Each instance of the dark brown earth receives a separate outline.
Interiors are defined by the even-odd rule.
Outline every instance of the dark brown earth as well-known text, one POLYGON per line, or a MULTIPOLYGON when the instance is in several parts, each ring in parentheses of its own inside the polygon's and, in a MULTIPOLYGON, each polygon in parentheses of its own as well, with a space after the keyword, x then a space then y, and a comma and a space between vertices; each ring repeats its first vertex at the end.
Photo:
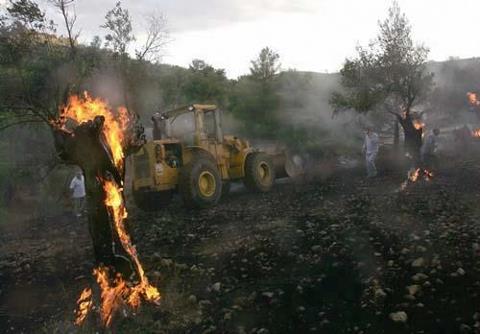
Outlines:
MULTIPOLYGON (((300 185, 284 180, 269 194, 251 194, 239 187, 215 208, 202 211, 185 211, 178 200, 165 210, 155 213, 140 212, 130 205, 129 226, 143 262, 153 283, 159 287, 163 297, 161 307, 144 306, 136 316, 117 316, 112 330, 117 333, 476 333, 480 328, 480 161, 444 159, 433 180, 409 185, 405 191, 398 191, 407 172, 387 172, 372 180, 364 180, 363 170, 341 170, 327 180, 300 185)), ((65 214, 12 226, 8 223, 0 225, 0 333, 93 333, 100 330, 95 314, 80 331, 71 325, 77 296, 83 288, 92 282, 93 257, 86 222, 65 214)))

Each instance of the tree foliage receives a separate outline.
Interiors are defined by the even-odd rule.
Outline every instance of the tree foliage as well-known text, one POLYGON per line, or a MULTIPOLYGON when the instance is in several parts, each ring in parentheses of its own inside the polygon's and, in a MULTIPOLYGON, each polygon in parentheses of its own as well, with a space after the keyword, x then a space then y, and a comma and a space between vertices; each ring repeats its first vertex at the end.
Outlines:
POLYGON ((188 69, 188 81, 184 87, 186 96, 189 101, 193 102, 197 101, 207 103, 215 103, 220 105, 224 105, 227 97, 228 81, 224 69, 216 69, 202 60, 196 59, 193 60, 188 69))
POLYGON ((278 54, 267 47, 261 50, 257 58, 251 61, 250 75, 241 77, 234 85, 230 101, 230 108, 233 114, 245 124, 244 132, 259 137, 274 137, 279 127, 279 122, 277 118, 277 112, 280 105, 279 86, 278 76, 280 67, 278 54))
POLYGON ((411 35, 411 28, 405 15, 401 11, 396 2, 389 10, 388 17, 379 24, 379 35, 367 48, 357 47, 357 57, 346 60, 341 72, 341 81, 344 92, 337 92, 332 95, 331 103, 337 112, 350 109, 363 113, 388 106, 396 113, 405 112, 409 113, 414 105, 420 103, 431 89, 433 82, 433 75, 426 70, 426 62, 429 50, 424 45, 415 45, 411 35))
POLYGON ((135 40, 135 38, 132 32, 132 24, 129 12, 128 10, 122 8, 120 0, 115 4, 115 7, 108 11, 105 17, 105 24, 101 26, 103 28, 109 31, 105 37, 107 47, 111 47, 113 51, 121 55, 125 55, 127 53, 127 49, 130 43, 135 40))
POLYGON ((360 113, 366 113, 374 109, 381 101, 385 99, 386 93, 381 85, 379 81, 379 72, 381 72, 381 68, 376 54, 368 50, 359 47, 357 48, 358 56, 356 59, 347 59, 343 67, 340 72, 341 78, 341 84, 344 89, 342 92, 335 92, 332 94, 331 103, 334 107, 336 112, 353 109, 360 113))
POLYGON ((37 3, 33 1, 29 0, 9 0, 9 4, 7 8, 7 11, 11 19, 12 27, 17 28, 29 30, 33 32, 37 31, 41 31, 46 28, 46 24, 45 13, 41 11, 37 3))
POLYGON ((45 15, 34 1, 26 0, 11 0, 6 10, 4 23, 0 28, 0 115, 0 129, 13 125, 40 121, 47 122, 52 115, 52 95, 58 93, 55 89, 55 84, 51 79, 50 64, 55 62, 62 57, 62 52, 53 52, 51 45, 52 24, 46 20, 45 15))
POLYGON ((260 52, 260 53, 256 59, 251 61, 250 74, 256 81, 263 82, 267 83, 272 81, 279 72, 280 68, 279 58, 279 54, 274 51, 268 47, 264 47, 260 52))
POLYGON ((380 24, 380 32, 377 38, 378 58, 382 70, 378 79, 383 87, 387 97, 394 97, 400 101, 400 110, 409 113, 414 105, 422 101, 431 90, 433 83, 433 75, 426 70, 426 63, 429 51, 424 45, 415 45, 411 33, 411 27, 405 14, 401 12, 400 8, 395 1, 393 5, 389 10, 389 14, 386 20, 380 24))

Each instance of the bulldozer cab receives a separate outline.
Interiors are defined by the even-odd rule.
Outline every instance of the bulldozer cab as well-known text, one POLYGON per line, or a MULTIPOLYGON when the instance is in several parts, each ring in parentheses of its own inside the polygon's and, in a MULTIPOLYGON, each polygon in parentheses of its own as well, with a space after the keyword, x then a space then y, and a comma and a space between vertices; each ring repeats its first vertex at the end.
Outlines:
POLYGON ((152 116, 153 128, 153 141, 148 142, 134 157, 134 190, 144 189, 148 190, 154 188, 161 191, 171 190, 175 189, 178 182, 179 170, 193 158, 194 152, 200 150, 210 154, 221 172, 221 178, 228 178, 228 170, 222 145, 224 141, 221 126, 221 113, 216 105, 208 105, 195 104, 160 113, 156 113, 152 116))
POLYGON ((157 113, 152 117, 153 125, 153 139, 156 140, 177 138, 192 146, 204 146, 206 141, 215 141, 220 144, 223 142, 223 137, 221 112, 216 105, 211 105, 193 104, 162 113, 157 113))

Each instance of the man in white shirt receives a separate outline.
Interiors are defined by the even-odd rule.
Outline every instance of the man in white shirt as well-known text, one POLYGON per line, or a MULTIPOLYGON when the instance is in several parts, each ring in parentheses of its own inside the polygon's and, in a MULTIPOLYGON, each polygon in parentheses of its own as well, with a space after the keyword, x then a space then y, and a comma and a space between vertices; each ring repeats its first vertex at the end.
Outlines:
POLYGON ((81 217, 84 209, 86 192, 85 187, 84 177, 81 170, 78 170, 75 175, 71 182, 69 187, 72 192, 72 196, 74 204, 74 212, 77 217, 81 217))
POLYGON ((375 161, 378 153, 379 147, 379 139, 377 133, 373 132, 371 128, 367 128, 365 135, 365 138, 363 147, 363 151, 365 154, 366 159, 366 163, 367 177, 371 178, 377 176, 377 170, 375 165, 375 161))

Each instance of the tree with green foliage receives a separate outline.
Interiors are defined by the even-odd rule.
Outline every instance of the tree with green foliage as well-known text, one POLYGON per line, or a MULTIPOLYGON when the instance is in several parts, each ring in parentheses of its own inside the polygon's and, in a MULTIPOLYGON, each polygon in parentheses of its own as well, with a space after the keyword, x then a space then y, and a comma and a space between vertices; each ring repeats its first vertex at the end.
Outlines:
MULTIPOLYGON (((380 32, 376 39, 366 48, 359 47, 357 57, 353 59, 347 59, 341 71, 343 92, 337 92, 332 95, 331 103, 336 112, 347 110, 354 110, 361 113, 365 113, 378 109, 385 110, 395 116, 395 125, 400 124, 404 131, 406 148, 417 161, 422 143, 422 135, 423 129, 415 127, 416 115, 412 111, 413 107, 422 103, 430 91, 433 85, 433 75, 426 70, 426 63, 429 50, 424 45, 415 45, 411 35, 411 27, 406 16, 402 13, 398 4, 394 2, 386 19, 379 24, 380 32)), ((398 143, 398 131, 396 131, 395 139, 398 143)))
POLYGON ((189 75, 188 70, 178 66, 173 66, 163 65, 160 74, 160 78, 159 83, 161 90, 161 94, 163 98, 163 107, 169 109, 177 108, 182 105, 188 104, 190 102, 185 95, 186 87, 189 83, 189 75))
POLYGON ((280 55, 268 47, 264 47, 260 52, 257 59, 251 61, 250 73, 252 78, 260 82, 268 83, 273 81, 280 70, 281 66, 279 62, 280 55))
POLYGON ((123 56, 126 55, 129 44, 136 39, 135 38, 132 32, 132 25, 130 15, 128 10, 122 8, 120 0, 115 4, 115 7, 108 11, 105 17, 105 24, 101 26, 103 28, 109 31, 105 37, 106 43, 106 47, 110 47, 114 52, 123 56))
POLYGON ((59 93, 51 75, 56 62, 63 57, 62 50, 55 51, 51 48, 53 27, 52 23, 47 21, 44 14, 35 2, 28 0, 10 0, 3 22, 0 28, 0 120, 0 130, 14 125, 35 122, 47 122, 56 112, 54 96, 59 93))
POLYGON ((188 101, 192 102, 209 103, 214 103, 223 106, 225 104, 229 82, 226 76, 224 69, 216 69, 204 61, 199 59, 194 59, 190 65, 188 71, 188 81, 184 87, 185 95, 188 101))
POLYGON ((278 133, 279 123, 276 112, 278 111, 280 104, 280 97, 278 93, 279 87, 279 82, 278 77, 280 68, 279 57, 277 53, 266 47, 261 50, 257 58, 251 61, 250 74, 242 77, 234 84, 230 100, 230 109, 234 115, 236 117, 244 122, 244 132, 249 135, 266 138, 274 138, 278 133))

